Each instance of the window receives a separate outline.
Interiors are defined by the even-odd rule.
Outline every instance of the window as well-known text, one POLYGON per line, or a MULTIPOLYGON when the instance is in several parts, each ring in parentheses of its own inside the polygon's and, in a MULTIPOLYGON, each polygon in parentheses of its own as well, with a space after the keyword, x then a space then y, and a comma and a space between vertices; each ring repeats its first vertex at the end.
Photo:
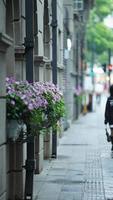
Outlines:
POLYGON ((12 0, 7 0, 6 3, 6 32, 9 36, 13 38, 14 37, 13 26, 13 4, 12 0))
POLYGON ((83 0, 74 0, 74 10, 77 11, 82 11, 83 9, 83 0))

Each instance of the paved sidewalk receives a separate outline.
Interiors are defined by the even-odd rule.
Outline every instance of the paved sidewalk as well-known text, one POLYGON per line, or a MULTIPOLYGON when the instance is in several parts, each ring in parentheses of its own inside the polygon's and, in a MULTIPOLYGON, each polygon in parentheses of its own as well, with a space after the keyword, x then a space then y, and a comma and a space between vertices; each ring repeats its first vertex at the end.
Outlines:
POLYGON ((105 103, 104 97, 101 106, 96 108, 96 112, 90 113, 84 116, 81 116, 79 120, 72 124, 71 128, 66 132, 64 132, 64 136, 60 139, 60 143, 58 147, 58 158, 50 161, 45 161, 46 163, 44 169, 40 175, 35 175, 34 179, 34 200, 109 200, 113 200, 113 161, 109 143, 106 142, 106 139, 103 122, 103 115, 105 103))

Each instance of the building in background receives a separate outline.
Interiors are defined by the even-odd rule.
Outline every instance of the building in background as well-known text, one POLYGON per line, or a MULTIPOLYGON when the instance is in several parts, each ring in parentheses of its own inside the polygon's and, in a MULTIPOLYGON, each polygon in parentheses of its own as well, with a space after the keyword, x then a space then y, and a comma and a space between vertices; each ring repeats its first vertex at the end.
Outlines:
POLYGON ((64 52, 64 94, 66 106, 67 114, 67 118, 65 119, 71 122, 79 117, 79 113, 80 114, 82 109, 82 105, 81 96, 84 89, 84 81, 85 63, 85 59, 84 55, 86 46, 85 36, 87 23, 90 9, 92 8, 94 1, 88 0, 87 1, 81 0, 72 0, 70 1, 64 0, 64 52), (70 40, 71 48, 68 48, 69 43, 66 42, 70 40))

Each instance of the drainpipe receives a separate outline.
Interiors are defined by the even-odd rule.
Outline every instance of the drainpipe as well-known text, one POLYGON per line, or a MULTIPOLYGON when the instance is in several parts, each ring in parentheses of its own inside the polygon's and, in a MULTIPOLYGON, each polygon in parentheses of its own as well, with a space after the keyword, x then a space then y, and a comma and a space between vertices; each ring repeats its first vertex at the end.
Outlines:
MULTIPOLYGON (((57 84, 57 0, 52 0, 52 74, 53 82, 56 86, 57 84)), ((57 131, 54 131, 53 135, 52 133, 52 158, 56 158, 57 156, 57 131)))
MULTIPOLYGON (((34 65, 33 57, 34 39, 34 26, 33 26, 34 2, 33 0, 25 0, 25 4, 26 22, 26 30, 25 47, 26 65, 26 79, 27 81, 32 83, 33 81, 33 63, 34 65)), ((27 200, 32 200, 33 198, 33 180, 35 167, 34 150, 34 137, 32 136, 28 136, 27 141, 27 157, 25 167, 26 171, 25 186, 25 195, 24 199, 27 200)), ((29 134, 29 127, 27 127, 27 130, 29 134)))

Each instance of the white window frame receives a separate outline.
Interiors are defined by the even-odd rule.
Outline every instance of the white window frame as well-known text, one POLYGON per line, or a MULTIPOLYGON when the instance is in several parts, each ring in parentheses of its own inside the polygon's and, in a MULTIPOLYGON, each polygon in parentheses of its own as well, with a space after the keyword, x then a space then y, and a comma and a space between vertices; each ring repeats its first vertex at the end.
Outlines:
POLYGON ((83 2, 85 1, 82 0, 74 0, 74 10, 77 11, 82 11, 84 6, 83 7, 83 2))

